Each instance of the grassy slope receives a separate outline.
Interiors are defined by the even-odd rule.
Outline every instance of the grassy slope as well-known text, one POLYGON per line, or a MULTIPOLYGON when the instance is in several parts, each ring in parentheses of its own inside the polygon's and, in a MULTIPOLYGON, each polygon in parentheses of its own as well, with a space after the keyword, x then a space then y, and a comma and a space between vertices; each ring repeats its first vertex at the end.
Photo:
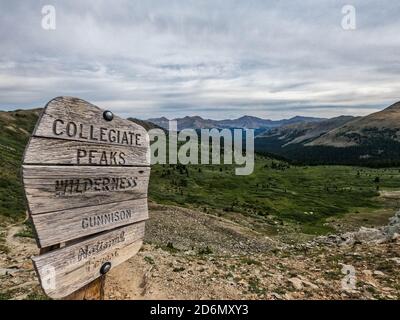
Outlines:
POLYGON ((161 165, 153 166, 150 184, 150 197, 159 202, 198 207, 205 211, 216 208, 220 214, 229 216, 236 212, 263 222, 278 229, 280 224, 288 224, 306 233, 325 233, 332 229, 325 224, 327 217, 342 216, 346 213, 357 211, 372 211, 380 209, 385 203, 377 201, 377 185, 382 189, 395 189, 400 187, 400 174, 398 169, 371 169, 343 166, 317 166, 313 167, 295 166, 289 166, 285 163, 258 156, 254 173, 249 176, 234 176, 233 166, 189 166, 185 168, 180 166, 161 165), (378 175, 380 183, 374 182, 378 175))
POLYGON ((20 174, 21 160, 24 149, 29 137, 29 134, 33 129, 39 114, 39 110, 32 110, 24 111, 21 110, 12 112, 0 112, 0 163, 1 167, 0 176, 0 216, 4 216, 14 218, 19 218, 24 215, 25 209, 25 202, 22 190, 22 186, 20 174))
MULTIPOLYGON (((246 221, 256 228, 272 232, 278 232, 283 224, 295 230, 311 233, 323 233, 331 230, 329 226, 324 225, 327 217, 339 217, 348 212, 368 212, 372 214, 386 205, 376 200, 376 188, 375 177, 380 176, 380 189, 400 189, 400 174, 398 169, 370 169, 342 166, 323 166, 307 167, 289 166, 285 163, 263 157, 257 155, 255 172, 249 176, 234 176, 234 166, 181 166, 153 165, 149 191, 151 199, 161 203, 165 203, 196 207, 208 212, 223 215, 233 219, 246 221)), ((20 179, 21 157, 28 138, 28 132, 32 131, 38 116, 38 111, 0 112, 0 161, 1 165, 0 180, 0 218, 5 216, 17 219, 24 217, 25 204, 20 179)))

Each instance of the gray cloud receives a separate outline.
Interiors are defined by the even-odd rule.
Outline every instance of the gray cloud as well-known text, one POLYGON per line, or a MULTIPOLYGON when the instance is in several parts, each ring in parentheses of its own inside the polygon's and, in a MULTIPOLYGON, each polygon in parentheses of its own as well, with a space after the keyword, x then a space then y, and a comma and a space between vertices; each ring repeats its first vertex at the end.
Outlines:
POLYGON ((343 114, 367 114, 399 100, 400 78, 399 1, 383 1, 351 0, 357 10, 357 31, 345 31, 341 28, 342 8, 347 2, 334 0, 270 1, 109 1, 102 0, 82 1, 52 1, 57 13, 57 30, 47 32, 41 28, 41 9, 48 1, 0 1, 3 16, 0 23, 0 109, 43 106, 51 98, 61 95, 77 96, 126 116, 141 117, 199 115, 210 118, 237 117, 246 114, 270 118, 282 118, 297 115, 332 116, 343 114))

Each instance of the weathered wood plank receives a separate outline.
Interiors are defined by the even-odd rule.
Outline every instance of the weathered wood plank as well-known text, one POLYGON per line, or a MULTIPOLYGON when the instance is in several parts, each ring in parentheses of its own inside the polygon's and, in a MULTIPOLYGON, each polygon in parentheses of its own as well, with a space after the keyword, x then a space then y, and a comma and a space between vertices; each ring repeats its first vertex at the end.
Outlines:
POLYGON ((105 283, 106 275, 104 275, 92 281, 88 284, 80 288, 76 291, 69 295, 63 298, 62 300, 104 300, 104 287, 105 283))
POLYGON ((146 198, 150 171, 150 167, 107 167, 77 166, 55 166, 23 165, 23 179, 30 212, 32 215, 87 206, 91 206, 141 198, 146 198))
POLYGON ((70 97, 57 97, 49 102, 46 106, 37 126, 34 131, 33 136, 42 137, 47 137, 59 139, 73 140, 86 142, 90 141, 103 144, 121 145, 149 147, 149 138, 146 130, 142 127, 131 121, 114 116, 113 121, 106 121, 103 117, 103 110, 81 99, 70 97))
POLYGON ((100 276, 100 269, 103 264, 107 262, 111 262, 111 269, 128 259, 137 253, 141 247, 144 234, 144 222, 139 223, 112 230, 90 238, 81 242, 61 248, 33 258, 34 265, 39 275, 42 287, 49 297, 58 299, 67 296, 100 276))
POLYGON ((108 204, 97 206, 92 206, 33 215, 32 219, 36 231, 38 243, 40 247, 46 247, 97 233, 103 231, 130 224, 148 219, 148 213, 147 198, 139 199, 108 204))
POLYGON ((87 165, 114 166, 122 166, 149 165, 150 161, 149 156, 149 148, 143 147, 135 147, 115 145, 109 145, 90 142, 86 142, 36 137, 32 137, 29 144, 26 149, 24 159, 24 164, 32 164, 87 165))
POLYGON ((72 299, 100 298, 104 276, 100 277, 100 268, 108 261, 114 267, 137 253, 141 246, 144 233, 144 220, 148 219, 147 192, 150 170, 150 151, 149 138, 145 129, 135 123, 105 112, 96 106, 77 98, 67 97, 58 97, 48 103, 40 117, 24 154, 23 165, 23 179, 30 215, 36 230, 41 255, 33 258, 34 264, 43 288, 47 295, 53 298, 61 298, 67 296, 72 299))

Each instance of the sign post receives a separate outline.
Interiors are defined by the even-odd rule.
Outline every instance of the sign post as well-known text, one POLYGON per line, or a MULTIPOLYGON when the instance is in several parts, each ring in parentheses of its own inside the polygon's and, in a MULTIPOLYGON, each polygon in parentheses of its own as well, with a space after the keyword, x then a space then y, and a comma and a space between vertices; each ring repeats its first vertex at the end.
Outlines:
POLYGON ((36 238, 41 254, 32 259, 44 291, 50 298, 87 299, 103 299, 104 276, 108 271, 136 254, 140 249, 144 235, 145 222, 148 218, 147 191, 150 172, 150 152, 148 135, 144 128, 128 120, 122 119, 87 102, 77 98, 67 97, 58 97, 48 103, 38 121, 24 153, 22 171, 24 187, 30 216, 36 232, 36 238))

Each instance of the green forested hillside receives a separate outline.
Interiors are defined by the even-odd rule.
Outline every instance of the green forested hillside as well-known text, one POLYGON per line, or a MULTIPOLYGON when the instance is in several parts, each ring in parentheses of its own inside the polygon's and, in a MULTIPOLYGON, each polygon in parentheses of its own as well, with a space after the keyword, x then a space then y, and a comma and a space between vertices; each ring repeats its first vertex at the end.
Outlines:
POLYGON ((317 146, 308 146, 301 143, 291 144, 285 145, 287 141, 277 136, 261 137, 255 139, 255 148, 257 152, 272 155, 276 157, 280 157, 294 164, 303 165, 359 165, 367 167, 374 167, 378 168, 400 166, 400 143, 389 139, 372 138, 362 145, 352 146, 344 148, 339 148, 331 146, 315 145, 317 146))
POLYGON ((20 170, 22 155, 30 133, 33 129, 39 115, 41 109, 33 110, 19 110, 11 112, 6 112, 0 111, 0 163, 1 167, 0 176, 0 215, 13 218, 17 218, 24 216, 25 208, 25 202, 22 190, 22 185, 21 181, 20 170))
MULTIPOLYGON (((195 207, 211 214, 221 215, 234 220, 239 220, 261 231, 272 233, 278 232, 283 228, 313 234, 327 233, 333 229, 326 223, 328 218, 341 218, 349 214, 358 214, 367 220, 383 208, 394 209, 396 204, 384 202, 377 199, 378 191, 400 189, 400 172, 398 168, 375 169, 346 166, 295 166, 281 160, 272 159, 265 156, 257 155, 254 173, 248 176, 236 176, 234 173, 235 165, 211 165, 207 166, 191 165, 152 165, 149 193, 150 199, 157 202, 189 207, 195 207)), ((0 158, 1 164, 0 187, 0 216, 20 219, 24 217, 25 207, 20 175, 20 167, 23 150, 39 114, 39 110, 0 112, 0 158)))
POLYGON ((254 223, 260 223, 271 231, 278 231, 280 225, 287 224, 304 233, 324 233, 333 230, 326 224, 326 219, 336 217, 341 219, 346 213, 371 212, 391 205, 377 199, 379 190, 391 190, 400 188, 400 172, 397 168, 379 169, 374 169, 345 166, 291 166, 284 162, 257 155, 255 169, 253 174, 248 176, 234 176, 234 166, 207 166, 157 165, 152 167, 152 174, 150 182, 150 196, 158 202, 183 206, 194 206, 207 212, 211 212, 231 218, 238 214, 251 218, 254 223))
POLYGON ((281 156, 295 164, 315 165, 319 164, 334 165, 359 165, 373 167, 391 167, 400 165, 400 128, 399 124, 400 114, 400 102, 394 104, 383 110, 363 117, 353 117, 343 116, 312 123, 299 123, 280 127, 266 132, 258 137, 255 142, 255 147, 257 151, 281 156))

